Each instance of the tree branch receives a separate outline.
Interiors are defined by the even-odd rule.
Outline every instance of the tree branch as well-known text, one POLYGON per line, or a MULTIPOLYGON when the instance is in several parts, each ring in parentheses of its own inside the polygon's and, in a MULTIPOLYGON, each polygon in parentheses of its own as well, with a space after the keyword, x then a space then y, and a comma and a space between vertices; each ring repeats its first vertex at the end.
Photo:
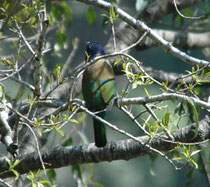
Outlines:
MULTIPOLYGON (((152 154, 150 149, 134 140, 130 139, 115 141, 110 142, 103 148, 98 148, 92 143, 87 145, 79 146, 75 146, 63 147, 59 146, 55 148, 41 152, 42 157, 46 168, 57 168, 64 167, 70 165, 82 164, 89 163, 95 163, 105 161, 123 160, 127 160, 148 154, 152 154)), ((152 139, 150 146, 161 151, 167 151, 173 149, 178 143, 192 143, 201 142, 210 139, 210 131, 209 124, 210 126, 209 118, 205 117, 199 124, 198 135, 196 138, 193 138, 195 133, 196 123, 191 125, 183 128, 177 132, 172 135, 177 143, 167 142, 162 139, 152 139)), ((22 160, 18 166, 14 168, 21 174, 27 173, 31 170, 43 169, 37 152, 33 152, 28 154, 20 155, 16 158, 22 160)), ((7 162, 3 157, 0 161, 0 178, 5 178, 15 175, 11 172, 7 171, 9 167, 7 162)), ((137 137, 143 142, 147 143, 148 139, 145 135, 141 137, 137 137)))
MULTIPOLYGON (((175 13, 176 11, 175 6, 174 8, 173 0, 158 0, 148 5, 143 12, 141 12, 137 18, 145 22, 150 25, 155 23, 167 15, 171 13, 175 13)), ((180 0, 176 0, 176 4, 179 9, 183 9, 192 6, 194 6, 201 3, 202 2, 204 2, 204 0, 186 0, 184 1, 180 0)))
MULTIPOLYGON (((164 39, 173 44, 174 46, 183 48, 184 49, 201 49, 210 46, 210 32, 198 33, 189 32, 184 30, 176 31, 170 30, 154 29, 154 31, 164 39)), ((145 42, 142 44, 137 46, 137 49, 141 50, 144 49, 156 46, 152 40, 148 38, 146 38, 145 42)))
POLYGON ((164 93, 162 94, 156 95, 148 97, 141 97, 129 98, 125 98, 119 99, 119 104, 126 105, 139 104, 152 103, 157 101, 174 100, 178 100, 188 102, 191 100, 192 100, 198 105, 206 109, 210 109, 210 103, 203 101, 199 99, 193 97, 189 97, 185 95, 174 93, 164 93))
MULTIPOLYGON (((141 32, 145 32, 149 33, 146 35, 151 39, 152 39, 154 43, 162 48, 165 52, 177 57, 183 61, 192 65, 196 65, 197 64, 201 66, 204 66, 210 63, 207 61, 198 59, 187 54, 174 47, 170 42, 168 42, 158 35, 157 34, 154 30, 150 28, 142 22, 136 19, 125 12, 119 8, 116 8, 115 6, 115 10, 116 14, 119 14, 119 18, 124 21, 131 26, 141 32)), ((92 1, 94 0, 77 0, 77 1, 92 5, 96 6, 109 12, 109 11, 113 5, 102 0, 92 1)), ((210 65, 207 66, 210 67, 210 65)))

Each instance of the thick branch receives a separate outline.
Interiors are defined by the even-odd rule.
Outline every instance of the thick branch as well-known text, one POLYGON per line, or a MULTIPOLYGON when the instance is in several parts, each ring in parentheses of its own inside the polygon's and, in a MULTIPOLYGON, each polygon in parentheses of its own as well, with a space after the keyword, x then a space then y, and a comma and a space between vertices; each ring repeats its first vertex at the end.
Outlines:
MULTIPOLYGON (((162 18, 171 13, 175 13, 176 11, 172 0, 158 0, 148 5, 145 9, 137 18, 138 19, 140 19, 148 24, 153 24, 160 20, 162 18)), ((182 9, 199 4, 205 0, 176 0, 176 3, 180 11, 180 9, 182 9)))
MULTIPOLYGON (((170 42, 175 46, 180 47, 184 49, 199 49, 204 48, 210 46, 210 32, 200 33, 196 33, 188 32, 183 30, 179 31, 166 30, 158 29, 154 29, 155 32, 159 35, 166 40, 170 42)), ((144 49, 152 47, 156 46, 155 45, 153 41, 151 39, 147 38, 143 44, 137 47, 137 49, 144 49)))
POLYGON ((192 100, 198 105, 206 109, 210 109, 210 103, 202 101, 202 100, 193 97, 189 97, 185 95, 174 93, 165 93, 161 94, 148 97, 141 97, 129 98, 125 98, 119 99, 119 104, 125 105, 140 104, 153 103, 153 102, 169 100, 178 100, 188 102, 189 104, 190 100, 192 100))
MULTIPOLYGON (((143 145, 131 139, 126 139, 128 140, 115 141, 108 143, 106 147, 102 148, 98 148, 92 143, 87 145, 79 146, 75 146, 63 147, 59 146, 53 149, 42 151, 42 157, 45 164, 46 168, 57 168, 64 167, 70 165, 90 163, 95 163, 105 161, 124 160, 128 160, 140 156, 147 154, 152 154, 151 150, 150 150, 143 145)), ((198 136, 193 139, 195 132, 196 125, 194 124, 181 129, 176 133, 173 134, 176 142, 189 143, 193 143, 202 141, 210 139, 210 134, 209 119, 210 118, 206 117, 199 123, 198 136)), ((42 168, 38 154, 33 152, 28 154, 23 155, 19 155, 16 159, 21 159, 21 162, 15 169, 21 174, 27 173, 31 170, 37 170, 42 168)), ((176 146, 176 143, 170 143, 165 141, 161 139, 153 139, 150 145, 154 148, 162 151, 166 151, 170 150, 176 146)), ((12 172, 7 172, 8 168, 8 162, 4 159, 0 159, 0 178, 6 178, 14 175, 12 172)), ((143 137, 138 137, 144 142, 148 141, 145 136, 143 137)))

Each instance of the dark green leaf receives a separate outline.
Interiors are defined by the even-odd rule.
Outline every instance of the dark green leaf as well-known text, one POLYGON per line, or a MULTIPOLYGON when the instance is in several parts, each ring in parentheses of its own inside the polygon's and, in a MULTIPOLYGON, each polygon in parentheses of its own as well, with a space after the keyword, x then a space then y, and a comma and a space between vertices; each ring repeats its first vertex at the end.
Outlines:
POLYGON ((18 61, 23 55, 26 51, 27 50, 22 50, 18 55, 15 60, 16 61, 18 61))
POLYGON ((184 9, 183 10, 183 15, 187 17, 193 17, 193 13, 192 10, 188 9, 190 8, 186 8, 184 9))
POLYGON ((195 102, 194 102, 190 97, 189 102, 193 110, 194 118, 196 125, 195 134, 193 138, 197 137, 198 133, 199 121, 198 112, 197 111, 195 102))
POLYGON ((55 180, 56 180, 56 173, 54 169, 48 169, 47 171, 47 175, 49 179, 51 182, 55 180))
POLYGON ((102 21, 102 28, 105 34, 106 32, 107 34, 108 28, 109 18, 108 17, 104 17, 102 21))
POLYGON ((88 23, 91 25, 94 25, 96 21, 96 14, 93 8, 89 6, 87 12, 86 16, 87 16, 88 23))
POLYGON ((75 177, 76 175, 76 178, 80 178, 82 181, 82 173, 79 165, 76 165, 72 166, 72 172, 75 177))
POLYGON ((179 26, 182 26, 184 24, 184 20, 183 17, 182 17, 179 15, 176 16, 176 21, 178 22, 179 26))
POLYGON ((174 113, 179 115, 180 116, 184 115, 185 113, 184 103, 182 102, 180 102, 176 108, 174 112, 174 113))
POLYGON ((65 147, 65 146, 69 146, 72 145, 73 139, 72 141, 72 137, 69 138, 61 145, 65 147))
POLYGON ((68 25, 70 26, 72 22, 72 10, 71 9, 66 2, 63 1, 61 4, 63 8, 64 12, 67 22, 68 25))
POLYGON ((58 21, 60 20, 63 14, 63 8, 60 6, 56 5, 52 5, 51 10, 52 15, 55 20, 58 21))
POLYGON ((65 33, 57 32, 56 37, 56 38, 58 42, 61 46, 65 46, 64 45, 67 41, 67 35, 65 33))

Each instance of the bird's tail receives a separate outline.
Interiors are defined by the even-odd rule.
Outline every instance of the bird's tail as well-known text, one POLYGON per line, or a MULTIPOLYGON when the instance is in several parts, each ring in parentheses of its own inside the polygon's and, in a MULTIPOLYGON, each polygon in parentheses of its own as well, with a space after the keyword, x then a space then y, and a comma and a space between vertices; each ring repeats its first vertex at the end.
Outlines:
MULTIPOLYGON (((105 124, 104 124, 101 122, 95 119, 93 119, 94 128, 95 144, 98 147, 103 147, 105 146, 107 142, 106 133, 106 129, 105 124)), ((102 112, 96 115, 104 119, 105 117, 105 112, 102 112)))

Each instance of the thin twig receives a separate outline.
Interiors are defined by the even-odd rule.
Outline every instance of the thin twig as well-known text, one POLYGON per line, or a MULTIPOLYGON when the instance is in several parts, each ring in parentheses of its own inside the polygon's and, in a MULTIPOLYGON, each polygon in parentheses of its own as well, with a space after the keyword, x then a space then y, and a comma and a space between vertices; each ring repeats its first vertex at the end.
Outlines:
POLYGON ((144 106, 147 110, 158 123, 163 129, 166 134, 168 137, 169 138, 172 140, 174 140, 174 137, 169 133, 171 132, 167 131, 162 123, 158 118, 154 112, 150 107, 148 104, 144 104, 144 106))
POLYGON ((77 51, 78 47, 78 40, 80 39, 76 38, 74 40, 74 44, 71 45, 73 45, 73 49, 69 55, 65 63, 64 64, 64 65, 61 72, 61 77, 64 77, 67 71, 69 66, 70 66, 70 64, 72 61, 77 51))
POLYGON ((37 151, 40 159, 40 161, 42 165, 42 167, 46 175, 47 175, 46 173, 46 169, 42 158, 39 146, 38 140, 35 133, 32 128, 31 126, 35 125, 34 124, 34 122, 30 120, 26 117, 24 116, 20 113, 12 108, 7 106, 9 109, 21 118, 25 120, 27 123, 22 122, 24 123, 23 124, 27 126, 31 132, 34 137, 37 151), (27 124, 29 123, 30 125, 27 124))
POLYGON ((12 187, 12 185, 11 185, 3 180, 3 179, 0 178, 0 182, 3 186, 8 187, 12 187))
POLYGON ((137 118, 136 120, 132 113, 127 110, 123 107, 121 107, 120 110, 124 112, 128 117, 132 119, 135 123, 144 133, 150 137, 150 133, 148 133, 145 129, 137 120, 137 118))
POLYGON ((186 19, 200 19, 205 17, 206 16, 193 17, 189 17, 182 14, 178 9, 176 2, 176 0, 173 0, 173 3, 178 14, 182 17, 186 19))
POLYGON ((0 78, 0 82, 4 81, 9 78, 13 78, 11 77, 13 76, 19 72, 29 64, 33 58, 33 55, 32 57, 28 59, 26 63, 25 63, 17 70, 10 74, 6 74, 7 76, 1 79, 0 78))
POLYGON ((36 53, 30 45, 23 34, 21 29, 17 21, 18 20, 15 20, 15 24, 17 28, 17 32, 19 36, 23 41, 26 45, 31 53, 32 53, 33 57, 35 57, 36 59, 37 54, 36 53))
MULTIPOLYGON (((10 78, 16 82, 24 86, 25 86, 33 92, 35 89, 33 85, 29 84, 29 83, 22 80, 16 78, 12 76, 10 78)), ((8 76, 9 76, 9 75, 8 74, 8 76)))
POLYGON ((164 158, 177 170, 181 169, 179 168, 175 165, 171 159, 170 159, 164 154, 158 150, 154 148, 153 148, 148 144, 146 144, 140 139, 121 129, 120 129, 114 125, 101 118, 98 116, 97 116, 86 108, 82 106, 80 106, 82 110, 88 114, 92 117, 98 120, 106 125, 112 129, 122 134, 127 136, 132 139, 140 143, 140 144, 145 146, 150 150, 156 153, 157 153, 164 158))

